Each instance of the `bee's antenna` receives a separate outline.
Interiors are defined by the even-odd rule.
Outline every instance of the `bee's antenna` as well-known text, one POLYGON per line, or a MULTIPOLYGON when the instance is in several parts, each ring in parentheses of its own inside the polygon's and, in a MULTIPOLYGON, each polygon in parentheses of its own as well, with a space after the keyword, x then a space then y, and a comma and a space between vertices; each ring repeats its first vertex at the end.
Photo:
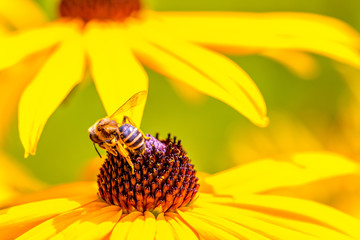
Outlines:
POLYGON ((100 158, 102 158, 102 157, 97 148, 96 147, 95 143, 93 143, 94 145, 94 147, 96 151, 100 158))

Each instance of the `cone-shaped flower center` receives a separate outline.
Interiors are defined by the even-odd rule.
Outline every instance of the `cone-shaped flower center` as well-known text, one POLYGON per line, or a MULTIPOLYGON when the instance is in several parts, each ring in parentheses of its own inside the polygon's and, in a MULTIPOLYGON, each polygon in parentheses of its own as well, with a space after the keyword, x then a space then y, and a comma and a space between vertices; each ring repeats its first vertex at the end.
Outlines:
POLYGON ((140 0, 61 0, 60 5, 60 15, 63 17, 67 17, 80 18, 87 22, 94 19, 103 20, 124 21, 127 17, 135 15, 140 9, 140 0))
POLYGON ((136 171, 133 175, 130 167, 125 158, 121 156, 114 156, 108 153, 108 157, 101 168, 97 180, 99 189, 98 194, 103 200, 111 204, 120 206, 124 212, 139 211, 146 211, 161 212, 172 211, 180 207, 189 204, 195 197, 199 186, 194 167, 182 147, 180 141, 176 141, 176 136, 173 140, 169 137, 165 140, 161 141, 149 135, 150 139, 145 141, 146 149, 144 154, 130 155, 136 171))

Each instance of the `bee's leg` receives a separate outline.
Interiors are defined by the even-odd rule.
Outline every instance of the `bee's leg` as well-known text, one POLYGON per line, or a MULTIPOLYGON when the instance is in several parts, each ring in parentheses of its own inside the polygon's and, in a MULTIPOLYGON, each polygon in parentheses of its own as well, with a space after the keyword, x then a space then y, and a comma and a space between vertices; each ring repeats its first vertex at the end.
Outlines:
POLYGON ((142 135, 145 140, 149 140, 151 138, 149 137, 148 137, 143 133, 141 129, 138 128, 138 130, 142 135))
POLYGON ((120 144, 118 143, 116 146, 117 149, 120 154, 126 159, 132 170, 132 174, 134 174, 134 166, 129 156, 129 152, 120 144))
POLYGON ((118 154, 108 143, 104 142, 103 143, 99 143, 99 146, 107 151, 112 154, 112 155, 117 156, 118 154))
POLYGON ((137 129, 142 135, 144 139, 148 140, 151 138, 149 137, 148 137, 144 134, 140 128, 137 128, 137 127, 135 123, 132 121, 130 117, 126 116, 124 116, 122 124, 126 123, 128 121, 132 126, 136 127, 137 129))
POLYGON ((142 135, 145 140, 149 140, 151 138, 149 137, 148 137, 143 133, 141 129, 137 128, 137 129, 142 135))

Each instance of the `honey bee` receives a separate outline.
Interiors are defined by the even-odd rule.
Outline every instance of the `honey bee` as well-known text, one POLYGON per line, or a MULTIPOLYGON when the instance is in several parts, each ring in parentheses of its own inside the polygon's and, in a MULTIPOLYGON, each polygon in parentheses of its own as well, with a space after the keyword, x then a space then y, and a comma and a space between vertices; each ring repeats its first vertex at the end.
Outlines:
POLYGON ((120 154, 126 159, 132 170, 133 175, 134 173, 134 166, 130 158, 129 153, 143 153, 145 150, 145 139, 149 139, 135 124, 128 116, 123 115, 126 111, 130 110, 146 100, 147 91, 142 91, 135 94, 129 99, 110 116, 101 119, 96 122, 88 130, 90 138, 93 142, 113 155, 116 156, 120 154), (122 114, 123 116, 120 127, 117 120, 122 114))

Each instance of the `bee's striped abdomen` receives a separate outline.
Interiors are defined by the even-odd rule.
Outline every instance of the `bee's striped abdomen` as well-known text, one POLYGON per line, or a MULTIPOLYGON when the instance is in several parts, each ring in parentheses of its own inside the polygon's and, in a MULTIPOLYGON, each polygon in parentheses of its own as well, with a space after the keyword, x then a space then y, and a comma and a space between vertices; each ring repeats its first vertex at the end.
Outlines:
POLYGON ((129 124, 122 124, 119 129, 121 134, 121 136, 120 137, 127 147, 131 150, 136 151, 140 151, 141 153, 145 147, 144 143, 144 139, 140 131, 138 131, 138 129, 133 126, 129 124))
POLYGON ((127 139, 130 135, 131 137, 131 132, 136 128, 129 124, 124 124, 120 126, 119 130, 121 135, 120 138, 123 140, 127 139))

